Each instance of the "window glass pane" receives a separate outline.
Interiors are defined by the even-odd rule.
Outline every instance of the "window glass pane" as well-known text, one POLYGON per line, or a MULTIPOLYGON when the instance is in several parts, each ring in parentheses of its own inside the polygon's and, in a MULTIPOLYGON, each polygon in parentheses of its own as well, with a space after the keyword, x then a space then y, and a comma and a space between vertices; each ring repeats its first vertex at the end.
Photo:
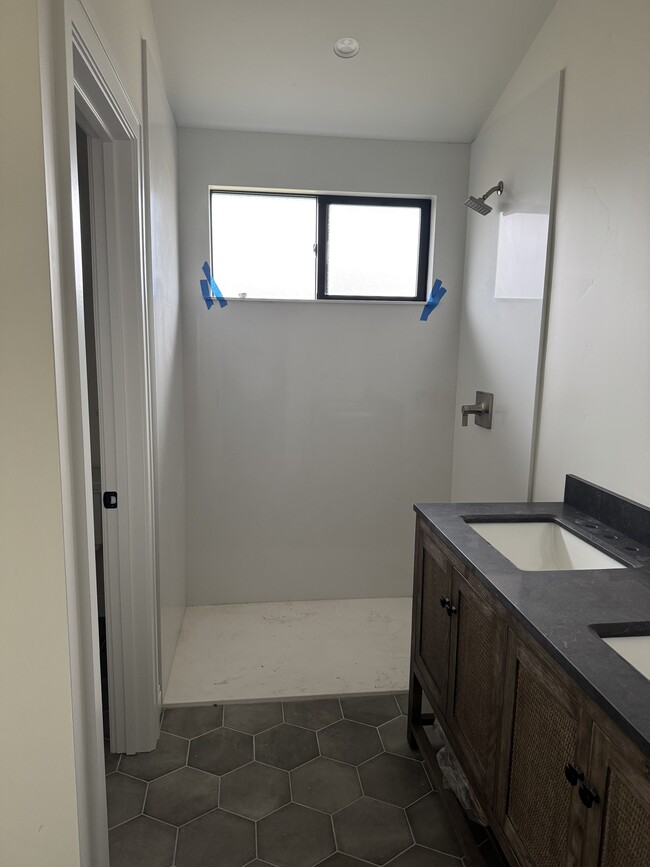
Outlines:
POLYGON ((421 209, 414 207, 330 204, 328 224, 327 295, 354 296, 396 297, 412 298, 417 295, 417 286, 421 209))
POLYGON ((267 299, 313 299, 315 295, 315 258, 313 248, 316 236, 316 199, 312 197, 300 197, 227 193, 213 193, 211 197, 212 225, 212 271, 218 286, 226 298, 237 298, 244 292, 248 298, 267 299))

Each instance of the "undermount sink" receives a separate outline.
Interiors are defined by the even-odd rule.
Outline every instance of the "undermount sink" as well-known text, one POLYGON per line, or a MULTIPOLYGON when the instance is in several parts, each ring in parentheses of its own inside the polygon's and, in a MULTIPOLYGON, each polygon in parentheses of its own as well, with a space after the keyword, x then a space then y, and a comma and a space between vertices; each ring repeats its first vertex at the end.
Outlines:
POLYGON ((625 565, 552 521, 525 521, 483 522, 470 520, 466 522, 479 534, 518 568, 527 571, 556 571, 590 569, 624 569, 625 565))
POLYGON ((650 622, 645 622, 625 623, 597 624, 590 626, 603 641, 645 677, 650 680, 650 622))
POLYGON ((634 635, 603 637, 601 639, 649 680, 650 680, 650 634, 644 635, 634 635))

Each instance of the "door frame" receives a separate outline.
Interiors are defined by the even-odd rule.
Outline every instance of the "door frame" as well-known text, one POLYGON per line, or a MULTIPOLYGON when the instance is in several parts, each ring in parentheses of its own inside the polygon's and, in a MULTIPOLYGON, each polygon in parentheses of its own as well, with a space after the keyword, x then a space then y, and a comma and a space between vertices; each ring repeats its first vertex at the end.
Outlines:
POLYGON ((103 482, 119 492, 118 510, 103 518, 104 539, 108 539, 106 595, 110 648, 113 748, 130 753, 155 749, 159 733, 160 699, 155 574, 154 479, 145 232, 143 128, 94 27, 80 0, 38 0, 40 61, 50 262, 55 367, 70 647, 72 712, 79 829, 80 863, 86 867, 108 867, 108 851, 92 493, 75 121, 79 115, 92 135, 92 169, 95 215, 106 217, 105 233, 98 232, 94 268, 111 320, 101 316, 97 334, 103 345, 97 350, 111 365, 102 364, 100 405, 110 405, 114 416, 114 460, 110 448, 103 448, 103 482))

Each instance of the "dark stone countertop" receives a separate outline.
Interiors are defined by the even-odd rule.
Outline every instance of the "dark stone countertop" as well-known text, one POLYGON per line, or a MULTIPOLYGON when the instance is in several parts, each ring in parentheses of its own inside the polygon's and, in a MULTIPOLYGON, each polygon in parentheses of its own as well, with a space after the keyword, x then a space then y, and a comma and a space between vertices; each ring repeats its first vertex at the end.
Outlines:
MULTIPOLYGON (((650 549, 638 539, 623 535, 620 526, 607 525, 566 503, 421 504, 414 507, 435 534, 465 563, 472 568, 476 577, 571 676, 641 749, 645 755, 650 756, 650 681, 606 644, 591 627, 596 624, 625 624, 634 635, 634 625, 650 622, 650 549), (490 521, 550 519, 604 551, 627 563, 633 568, 563 571, 523 571, 515 566, 469 526, 466 519, 490 521), (606 540, 605 536, 615 536, 615 541, 606 540)), ((614 629, 608 634, 621 634, 622 630, 614 629)))

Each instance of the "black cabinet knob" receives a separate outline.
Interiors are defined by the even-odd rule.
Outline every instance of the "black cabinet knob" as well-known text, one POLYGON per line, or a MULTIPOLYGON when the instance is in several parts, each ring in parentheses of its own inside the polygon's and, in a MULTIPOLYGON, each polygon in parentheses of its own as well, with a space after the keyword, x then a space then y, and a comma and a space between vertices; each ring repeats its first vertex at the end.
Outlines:
POLYGON ((446 607, 448 616, 450 617, 454 614, 457 613, 457 608, 453 605, 450 602, 446 607))
POLYGON ((450 603, 450 601, 449 597, 441 596, 439 601, 442 608, 446 608, 450 603))
POLYGON ((565 767, 564 771, 566 779, 572 786, 576 786, 579 781, 584 781, 584 773, 578 768, 568 763, 565 767))
POLYGON ((598 804, 600 800, 599 796, 595 789, 587 787, 584 783, 580 785, 579 794, 580 799, 585 807, 589 810, 594 804, 598 804))

